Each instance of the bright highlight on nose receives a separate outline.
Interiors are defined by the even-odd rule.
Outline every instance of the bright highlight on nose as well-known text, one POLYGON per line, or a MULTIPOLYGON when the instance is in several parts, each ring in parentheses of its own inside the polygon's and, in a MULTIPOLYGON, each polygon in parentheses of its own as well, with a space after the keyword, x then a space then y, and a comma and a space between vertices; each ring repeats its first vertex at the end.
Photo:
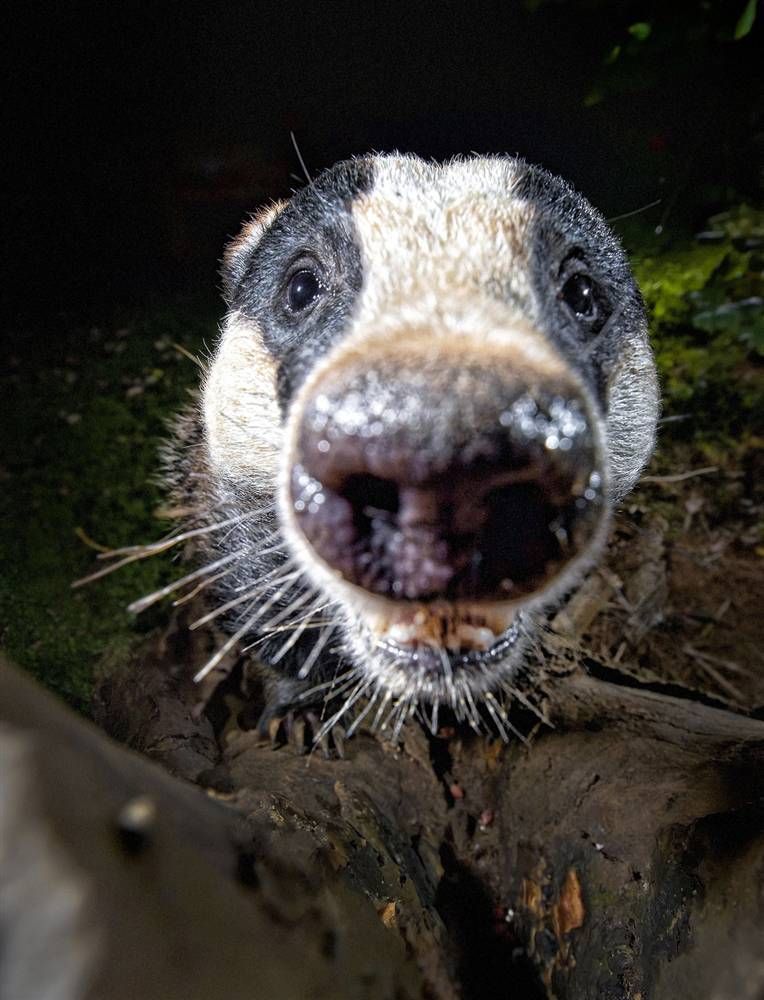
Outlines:
POLYGON ((593 538, 604 515, 602 462, 589 403, 575 380, 523 367, 523 377, 482 361, 478 354, 466 364, 429 359, 423 370, 422 357, 403 355, 362 366, 360 362, 334 372, 303 405, 291 481, 291 498, 298 526, 319 557, 350 582, 372 593, 403 600, 462 599, 492 601, 518 600, 548 586, 593 538))

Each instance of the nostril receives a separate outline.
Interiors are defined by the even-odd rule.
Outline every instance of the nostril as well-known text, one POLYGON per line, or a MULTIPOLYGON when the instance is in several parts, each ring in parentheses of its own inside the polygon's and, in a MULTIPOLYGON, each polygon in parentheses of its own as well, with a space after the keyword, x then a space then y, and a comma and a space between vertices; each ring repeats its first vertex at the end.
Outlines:
POLYGON ((605 507, 598 445, 593 432, 594 421, 581 399, 536 390, 520 392, 512 402, 505 375, 493 386, 482 368, 477 402, 461 390, 451 399, 432 400, 433 420, 425 420, 411 401, 403 374, 397 373, 388 386, 390 424, 374 423, 362 404, 367 396, 373 399, 375 414, 381 405, 373 394, 382 391, 376 383, 363 393, 345 385, 334 401, 319 395, 303 416, 292 474, 291 497, 298 526, 315 553, 338 575, 368 591, 405 599, 515 600, 543 589, 592 541, 603 522, 605 507))
POLYGON ((576 531, 575 507, 571 504, 569 494, 565 503, 557 505, 543 481, 521 483, 493 490, 486 497, 487 517, 477 546, 483 554, 482 571, 486 578, 493 580, 499 592, 509 597, 532 587, 548 573, 551 567, 562 564, 570 555, 572 536, 576 531))
POLYGON ((398 485, 394 481, 363 473, 348 476, 343 485, 336 492, 351 505, 355 518, 373 519, 377 518, 390 519, 398 513, 400 501, 398 485))

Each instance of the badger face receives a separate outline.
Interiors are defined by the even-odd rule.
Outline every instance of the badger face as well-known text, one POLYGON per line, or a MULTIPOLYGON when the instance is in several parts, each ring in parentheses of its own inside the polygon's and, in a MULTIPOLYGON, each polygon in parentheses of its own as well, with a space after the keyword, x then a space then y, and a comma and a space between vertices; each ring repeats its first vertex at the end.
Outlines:
POLYGON ((250 604, 232 599, 234 634, 260 642, 261 655, 292 675, 317 677, 340 654, 372 699, 470 706, 512 678, 536 614, 569 590, 603 551, 612 504, 631 488, 653 448, 658 396, 643 307, 623 252, 601 216, 563 181, 513 158, 478 157, 437 166, 409 156, 374 156, 339 164, 292 197, 257 216, 227 252, 223 271, 230 311, 203 392, 203 422, 209 468, 219 504, 239 515, 226 543, 239 554, 221 596, 252 592, 250 604))

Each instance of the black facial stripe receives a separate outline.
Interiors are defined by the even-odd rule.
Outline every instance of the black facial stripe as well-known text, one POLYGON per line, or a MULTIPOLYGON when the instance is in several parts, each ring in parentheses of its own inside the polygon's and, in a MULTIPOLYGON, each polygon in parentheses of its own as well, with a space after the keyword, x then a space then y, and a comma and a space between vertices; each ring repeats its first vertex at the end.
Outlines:
POLYGON ((600 214, 564 180, 539 167, 526 166, 512 193, 534 205, 536 221, 531 236, 531 279, 538 305, 542 330, 553 344, 589 384, 599 399, 603 402, 610 369, 621 348, 621 341, 627 332, 641 327, 644 317, 644 308, 625 254, 610 228, 600 214), (558 296, 564 262, 574 256, 594 281, 601 316, 596 326, 590 329, 567 312, 558 296), (617 315, 601 339, 596 336, 616 310, 617 315), (589 342, 593 345, 590 351, 585 350, 589 342))
POLYGON ((313 183, 296 193, 253 250, 242 270, 242 277, 232 296, 231 305, 243 314, 254 319, 262 330, 264 344, 278 362, 278 391, 280 404, 285 407, 316 361, 342 333, 351 314, 363 281, 360 249, 352 221, 352 201, 372 189, 374 180, 373 158, 368 157, 342 163, 320 175, 313 183), (323 293, 311 309, 302 314, 285 309, 286 279, 293 263, 304 260, 311 261, 321 279, 323 293))

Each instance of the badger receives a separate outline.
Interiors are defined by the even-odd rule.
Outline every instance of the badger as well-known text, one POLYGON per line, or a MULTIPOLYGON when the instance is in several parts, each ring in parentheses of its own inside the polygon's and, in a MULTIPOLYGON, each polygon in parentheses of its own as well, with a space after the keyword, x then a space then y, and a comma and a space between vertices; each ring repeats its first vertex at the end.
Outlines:
POLYGON ((228 637, 198 674, 201 679, 232 650, 249 651, 277 681, 263 719, 330 694, 338 707, 323 715, 323 734, 352 717, 351 731, 362 718, 397 737, 404 722, 416 714, 434 728, 443 708, 474 726, 485 716, 506 736, 509 729, 505 699, 544 621, 602 556, 614 505, 633 487, 654 446, 659 394, 643 304, 620 244, 599 212, 563 180, 516 157, 474 156, 438 164, 396 154, 364 156, 334 165, 292 196, 257 213, 225 252, 222 270, 227 314, 205 372, 198 406, 180 418, 163 464, 176 506, 189 520, 169 541, 192 540, 197 564, 182 580, 134 605, 135 611, 182 584, 204 592, 211 602, 199 623, 221 622, 228 637))

